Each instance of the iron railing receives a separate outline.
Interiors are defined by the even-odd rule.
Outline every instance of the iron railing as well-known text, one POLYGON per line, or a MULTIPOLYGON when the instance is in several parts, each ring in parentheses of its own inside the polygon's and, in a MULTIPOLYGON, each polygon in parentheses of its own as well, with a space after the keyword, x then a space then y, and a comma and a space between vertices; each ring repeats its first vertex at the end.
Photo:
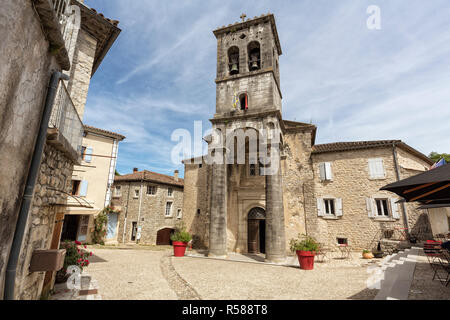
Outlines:
POLYGON ((71 61, 73 56, 73 51, 75 47, 81 22, 81 17, 80 8, 75 5, 71 5, 71 0, 52 0, 55 14, 60 25, 60 30, 64 40, 66 49, 69 55, 71 61))
POLYGON ((70 0, 52 0, 53 2, 53 7, 56 15, 59 22, 63 28, 62 31, 64 30, 65 25, 67 21, 67 14, 66 14, 70 5, 70 0))
POLYGON ((78 113, 69 94, 63 81, 61 80, 58 87, 56 96, 49 124, 49 127, 58 129, 59 133, 68 141, 70 145, 77 154, 81 156, 81 150, 83 134, 83 125, 78 113))

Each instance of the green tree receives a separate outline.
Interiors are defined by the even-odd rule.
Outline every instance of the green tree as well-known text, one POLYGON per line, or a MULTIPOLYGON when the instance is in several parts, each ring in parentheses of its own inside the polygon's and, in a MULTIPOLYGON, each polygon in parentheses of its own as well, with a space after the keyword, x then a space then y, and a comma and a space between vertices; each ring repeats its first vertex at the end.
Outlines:
POLYGON ((121 175, 116 169, 115 172, 115 176, 121 176, 121 175))
POLYGON ((450 161, 450 154, 444 153, 438 153, 434 151, 430 153, 428 157, 433 161, 436 162, 443 158, 444 158, 447 163, 449 163, 450 161))

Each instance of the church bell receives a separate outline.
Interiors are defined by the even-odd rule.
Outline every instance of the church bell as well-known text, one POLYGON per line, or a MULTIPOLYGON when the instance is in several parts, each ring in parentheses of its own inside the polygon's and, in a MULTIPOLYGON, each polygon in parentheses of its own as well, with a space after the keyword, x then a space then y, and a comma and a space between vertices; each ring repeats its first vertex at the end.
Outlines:
POLYGON ((235 74, 239 73, 239 71, 237 63, 232 63, 231 70, 230 69, 230 74, 235 74))

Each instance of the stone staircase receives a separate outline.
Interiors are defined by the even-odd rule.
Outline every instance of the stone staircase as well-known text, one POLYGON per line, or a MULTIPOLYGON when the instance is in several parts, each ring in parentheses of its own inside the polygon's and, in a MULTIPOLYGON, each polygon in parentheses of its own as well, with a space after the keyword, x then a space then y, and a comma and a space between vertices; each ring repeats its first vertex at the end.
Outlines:
POLYGON ((98 290, 99 286, 97 280, 93 280, 89 274, 83 273, 80 280, 80 289, 70 289, 67 287, 67 283, 56 284, 54 287, 54 292, 49 300, 102 300, 102 297, 99 295, 98 290))
POLYGON ((412 247, 387 256, 381 261, 380 270, 377 270, 380 280, 380 290, 374 300, 406 300, 408 299, 410 287, 414 276, 415 267, 420 248, 418 247, 412 247))

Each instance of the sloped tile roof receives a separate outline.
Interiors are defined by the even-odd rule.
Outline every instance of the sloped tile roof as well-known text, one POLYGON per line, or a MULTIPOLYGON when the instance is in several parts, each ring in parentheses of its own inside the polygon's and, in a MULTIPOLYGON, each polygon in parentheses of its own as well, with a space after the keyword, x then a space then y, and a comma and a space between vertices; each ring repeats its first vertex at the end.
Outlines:
POLYGON ((107 136, 119 139, 120 140, 124 140, 126 137, 118 133, 117 133, 103 129, 102 129, 87 125, 84 125, 84 127, 85 131, 97 133, 106 135, 107 136))
POLYGON ((177 182, 174 177, 146 170, 141 171, 137 172, 131 174, 115 176, 114 182, 129 181, 145 181, 158 183, 177 186, 184 187, 184 179, 180 178, 179 177, 177 182))

